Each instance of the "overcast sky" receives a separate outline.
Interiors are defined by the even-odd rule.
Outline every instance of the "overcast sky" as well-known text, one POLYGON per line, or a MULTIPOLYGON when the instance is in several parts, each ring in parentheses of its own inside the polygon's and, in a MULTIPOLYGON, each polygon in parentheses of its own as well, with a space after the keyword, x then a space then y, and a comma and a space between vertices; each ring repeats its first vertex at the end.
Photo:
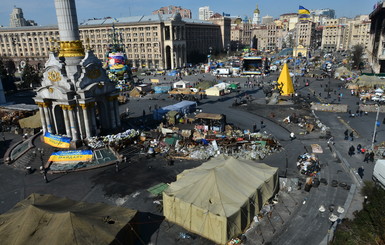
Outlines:
MULTIPOLYGON (((298 6, 301 5, 310 10, 315 9, 330 8, 335 10, 337 17, 352 17, 362 14, 370 14, 376 1, 370 0, 306 0, 299 1, 293 0, 265 0, 261 1, 241 0, 218 0, 214 1, 200 0, 121 0, 76 0, 78 19, 80 23, 91 18, 100 18, 109 16, 116 18, 129 16, 150 15, 152 11, 164 6, 174 5, 192 10, 193 18, 197 18, 198 8, 207 5, 215 12, 221 13, 225 12, 234 16, 252 16, 257 3, 262 17, 268 15, 278 18, 280 14, 298 12, 298 6)), ((22 8, 25 19, 35 20, 40 25, 48 25, 57 24, 54 6, 54 0, 0 0, 0 25, 9 26, 9 16, 14 6, 22 8)))

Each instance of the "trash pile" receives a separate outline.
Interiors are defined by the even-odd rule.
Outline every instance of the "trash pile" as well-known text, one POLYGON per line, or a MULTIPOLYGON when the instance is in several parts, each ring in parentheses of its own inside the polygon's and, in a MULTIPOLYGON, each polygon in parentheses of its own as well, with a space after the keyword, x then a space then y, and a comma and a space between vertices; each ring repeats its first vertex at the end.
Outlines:
MULTIPOLYGON (((243 132, 240 130, 228 130, 222 133, 213 131, 202 131, 196 129, 193 131, 177 133, 175 132, 171 135, 166 133, 163 140, 168 146, 168 156, 172 158, 207 160, 220 154, 248 159, 262 159, 269 154, 280 149, 280 145, 275 140, 268 136, 261 133, 255 133, 243 132)), ((162 147, 162 138, 158 145, 154 147, 156 152, 165 152, 161 149, 157 149, 157 147, 162 147)))
POLYGON ((103 136, 97 136, 89 138, 88 142, 88 146, 92 148, 93 149, 101 148, 107 146, 109 146, 115 148, 132 143, 132 141, 138 137, 139 135, 139 130, 129 129, 121 133, 111 135, 103 136))
POLYGON ((309 176, 314 176, 321 170, 320 167, 319 162, 317 158, 314 154, 305 153, 305 154, 299 156, 298 159, 297 163, 297 167, 300 171, 300 173, 309 176))
POLYGON ((291 114, 293 115, 288 116, 283 119, 283 122, 287 124, 291 124, 291 123, 295 124, 300 127, 300 128, 306 130, 301 134, 307 134, 311 132, 318 126, 318 128, 320 128, 315 119, 309 116, 300 116, 295 113, 291 114))

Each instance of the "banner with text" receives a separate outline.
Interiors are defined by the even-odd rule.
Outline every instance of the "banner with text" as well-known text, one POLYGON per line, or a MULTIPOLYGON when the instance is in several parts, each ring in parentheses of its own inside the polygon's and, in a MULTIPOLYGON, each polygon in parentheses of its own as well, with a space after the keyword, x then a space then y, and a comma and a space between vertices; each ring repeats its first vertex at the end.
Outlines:
POLYGON ((93 154, 92 150, 75 150, 73 151, 61 151, 55 152, 50 156, 49 161, 58 162, 87 162, 92 161, 92 158, 93 154))
POLYGON ((48 132, 47 131, 44 135, 44 142, 54 147, 61 148, 70 148, 70 144, 71 138, 58 135, 55 135, 48 132))

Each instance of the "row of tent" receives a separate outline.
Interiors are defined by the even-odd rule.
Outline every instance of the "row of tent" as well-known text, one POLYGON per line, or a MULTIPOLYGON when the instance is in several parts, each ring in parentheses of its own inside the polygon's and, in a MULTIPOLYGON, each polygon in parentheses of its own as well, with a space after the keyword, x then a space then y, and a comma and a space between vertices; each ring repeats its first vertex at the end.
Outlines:
MULTIPOLYGON (((249 226, 255 215, 259 213, 262 207, 278 191, 278 169, 267 165, 250 160, 244 160, 223 156, 211 159, 197 168, 186 170, 177 176, 177 181, 170 184, 163 193, 163 211, 166 219, 179 225, 190 231, 207 238, 218 244, 224 244, 229 240, 241 233, 249 226)), ((28 198, 18 203, 9 211, 0 215, 0 238, 1 244, 11 244, 15 245, 34 244, 68 245, 85 244, 137 244, 143 242, 139 236, 141 230, 145 228, 139 226, 144 223, 138 211, 99 203, 94 204, 74 201, 66 198, 56 197, 51 195, 31 194, 28 198)))

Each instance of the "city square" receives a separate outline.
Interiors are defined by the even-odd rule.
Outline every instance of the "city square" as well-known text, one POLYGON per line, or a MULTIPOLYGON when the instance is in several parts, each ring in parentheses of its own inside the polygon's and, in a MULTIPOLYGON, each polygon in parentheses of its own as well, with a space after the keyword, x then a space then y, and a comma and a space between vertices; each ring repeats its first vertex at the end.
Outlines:
MULTIPOLYGON (((157 12, 155 24, 147 27, 155 37, 165 35, 165 40, 143 59, 135 59, 135 42, 120 38, 128 35, 128 28, 139 28, 133 18, 117 21, 90 20, 77 25, 75 0, 55 0, 59 28, 45 30, 48 34, 53 31, 55 42, 45 43, 46 54, 39 85, 31 83, 31 88, 5 93, 4 113, 1 147, 3 157, 0 166, 1 183, 0 204, 3 224, 13 223, 5 215, 15 212, 19 202, 30 200, 37 206, 55 208, 51 195, 80 202, 80 206, 101 203, 127 210, 124 226, 116 235, 111 231, 110 243, 137 244, 297 244, 330 244, 337 226, 345 219, 354 219, 367 203, 367 198, 361 192, 367 182, 372 182, 375 160, 383 158, 383 131, 382 80, 377 78, 367 93, 360 92, 360 79, 371 73, 382 73, 382 61, 368 62, 348 71, 339 69, 346 60, 345 54, 357 54, 346 47, 346 51, 329 51, 316 62, 311 56, 316 56, 315 43, 305 34, 303 39, 298 38, 290 56, 279 56, 268 47, 262 49, 263 39, 254 47, 244 48, 239 41, 231 43, 229 36, 221 40, 220 26, 229 27, 230 17, 215 15, 213 24, 199 23, 188 19, 181 10, 166 18, 157 12), (219 46, 212 43, 187 42, 198 28, 202 28, 200 34, 209 33, 219 46), (110 30, 110 46, 97 45, 96 25, 110 30), (252 185, 260 173, 255 167, 272 170, 273 174, 258 187, 252 185), (198 65, 192 62, 193 47, 205 51, 204 61, 198 65), (9 122, 17 117, 20 125, 40 124, 34 128, 16 126, 9 122), (242 203, 242 197, 247 201, 239 207, 232 203, 242 203), (232 66, 236 62, 243 62, 242 67, 232 66), (157 48, 166 52, 157 55, 157 48), (213 176, 201 175, 207 172, 213 176), (34 111, 34 117, 28 117, 34 111)), ((29 237, 0 224, 0 235, 11 241, 19 233, 21 245, 29 237)), ((111 227, 121 222, 111 208, 111 215, 88 212, 111 227)), ((254 12, 255 30, 261 25, 258 6, 254 12)), ((382 9, 382 3, 371 14, 372 24, 382 9)), ((37 56, 29 61, 35 66, 43 65, 37 56)), ((313 25, 315 20, 304 19, 298 25, 313 25)), ((340 49, 335 45, 325 43, 323 50, 340 49)), ((0 36, 15 30, 0 29, 0 36)), ((12 52, 16 62, 20 62, 20 54, 12 52)), ((84 235, 84 243, 93 243, 84 235)), ((153 21, 147 15, 143 22, 153 21)), ((39 223, 35 229, 43 228, 39 223)))

